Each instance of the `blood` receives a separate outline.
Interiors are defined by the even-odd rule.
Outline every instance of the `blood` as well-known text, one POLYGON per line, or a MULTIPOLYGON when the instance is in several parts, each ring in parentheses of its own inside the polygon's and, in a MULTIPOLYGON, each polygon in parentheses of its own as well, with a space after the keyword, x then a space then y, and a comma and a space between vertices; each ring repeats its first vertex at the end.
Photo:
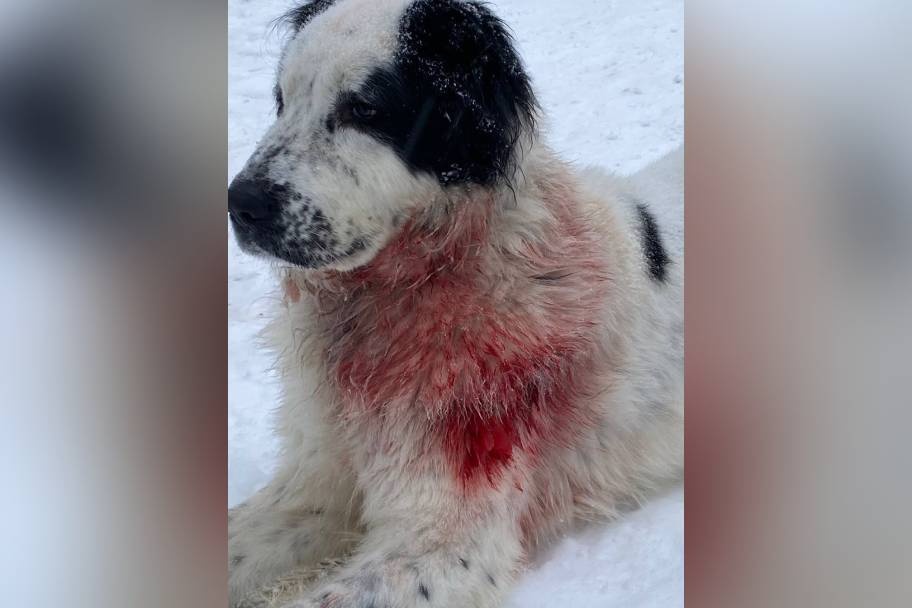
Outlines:
POLYGON ((367 267, 335 277, 337 285, 323 292, 322 308, 330 319, 332 351, 326 354, 346 407, 359 417, 368 411, 386 415, 391 403, 424 409, 430 435, 436 437, 456 478, 468 489, 496 483, 519 455, 534 460, 546 447, 570 442, 588 416, 579 406, 591 375, 597 304, 602 297, 592 253, 595 243, 587 243, 584 228, 571 224, 564 228, 572 235, 575 251, 540 246, 532 252, 541 270, 572 265, 578 275, 574 280, 588 285, 586 290, 563 300, 556 297, 551 307, 519 301, 507 302, 495 294, 497 284, 487 276, 490 260, 487 210, 467 208, 454 212, 451 226, 431 230, 412 222, 367 267))
POLYGON ((454 417, 449 419, 446 429, 446 446, 451 459, 454 463, 462 481, 468 484, 481 475, 489 481, 495 482, 500 471, 512 461, 514 445, 519 443, 517 423, 513 420, 492 420, 473 412, 467 419, 461 420, 454 417))

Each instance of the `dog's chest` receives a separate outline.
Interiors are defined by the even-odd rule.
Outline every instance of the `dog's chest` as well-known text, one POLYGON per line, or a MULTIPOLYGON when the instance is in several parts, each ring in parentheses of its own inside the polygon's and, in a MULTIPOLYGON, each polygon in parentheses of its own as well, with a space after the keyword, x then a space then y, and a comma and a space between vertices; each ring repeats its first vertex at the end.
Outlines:
POLYGON ((347 400, 369 409, 405 399, 433 411, 452 399, 478 397, 484 388, 493 389, 498 376, 523 373, 540 364, 551 349, 561 349, 559 344, 544 345, 548 337, 545 330, 520 314, 502 315, 493 302, 461 278, 441 276, 428 281, 416 288, 398 287, 378 293, 361 293, 342 305, 339 322, 332 328, 329 338, 332 348, 328 354, 331 378, 347 400))
POLYGON ((584 333, 573 331, 551 319, 518 308, 505 312, 471 283, 457 276, 439 276, 416 288, 356 294, 334 303, 333 322, 325 326, 330 347, 326 353, 328 378, 338 395, 339 419, 352 421, 391 444, 408 443, 402 432, 421 433, 415 444, 444 455, 457 476, 466 483, 493 479, 513 462, 518 452, 533 456, 541 452, 544 445, 565 442, 587 416, 577 408, 586 380, 591 374, 591 341, 584 333))

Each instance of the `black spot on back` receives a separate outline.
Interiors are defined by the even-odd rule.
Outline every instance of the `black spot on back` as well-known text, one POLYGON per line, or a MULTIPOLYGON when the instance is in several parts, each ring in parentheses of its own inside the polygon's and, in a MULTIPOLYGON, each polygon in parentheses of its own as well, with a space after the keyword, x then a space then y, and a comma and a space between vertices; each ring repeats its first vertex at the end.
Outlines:
POLYGON ((513 40, 504 23, 482 4, 474 1, 437 0, 416 0, 406 11, 400 24, 399 45, 393 65, 373 72, 362 89, 354 95, 344 93, 335 106, 341 123, 364 131, 390 144, 413 170, 431 173, 443 184, 468 183, 487 185, 510 177, 516 143, 523 133, 532 133, 537 105, 529 79, 513 46, 513 40), (351 107, 358 102, 366 102, 378 112, 368 121, 352 119, 351 107))
POLYGON ((650 275, 657 281, 664 282, 667 275, 667 266, 671 261, 664 248, 656 220, 645 204, 639 203, 636 206, 639 217, 643 252, 648 265, 650 275))

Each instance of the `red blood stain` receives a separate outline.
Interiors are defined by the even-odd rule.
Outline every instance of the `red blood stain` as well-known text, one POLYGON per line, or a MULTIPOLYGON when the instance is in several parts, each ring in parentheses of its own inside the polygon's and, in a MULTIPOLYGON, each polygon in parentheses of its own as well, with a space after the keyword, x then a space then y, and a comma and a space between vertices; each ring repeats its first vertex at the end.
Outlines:
POLYGON ((567 209, 558 209, 550 243, 529 245, 523 276, 502 278, 506 281, 532 280, 526 276, 558 269, 573 276, 566 292, 552 291, 544 302, 513 300, 510 292, 497 294, 497 277, 489 277, 492 252, 487 235, 489 206, 468 206, 453 212, 449 226, 430 229, 413 222, 367 266, 354 272, 334 275, 332 288, 319 291, 321 307, 328 320, 332 350, 327 354, 346 407, 360 416, 367 412, 390 413, 384 409, 396 403, 425 410, 431 435, 437 437, 455 474, 467 487, 496 482, 520 452, 533 460, 545 446, 569 442, 589 417, 580 406, 592 368, 594 332, 600 303, 605 295, 605 265, 596 254, 596 237, 581 221, 575 221, 567 209))
POLYGON ((490 481, 495 481, 500 470, 509 464, 513 456, 514 445, 518 443, 518 429, 514 420, 492 420, 478 414, 470 414, 466 420, 452 419, 448 421, 446 432, 446 446, 463 482, 470 482, 481 474, 490 481))

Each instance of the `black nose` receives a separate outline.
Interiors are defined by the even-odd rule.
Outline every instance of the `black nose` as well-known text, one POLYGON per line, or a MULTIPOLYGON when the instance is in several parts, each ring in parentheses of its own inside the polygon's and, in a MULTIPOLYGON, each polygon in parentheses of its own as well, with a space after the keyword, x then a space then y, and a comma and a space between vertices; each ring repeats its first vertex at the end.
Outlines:
POLYGON ((236 221, 249 225, 265 221, 269 219, 275 214, 278 204, 268 183, 254 180, 237 180, 229 187, 228 196, 229 212, 236 221))

